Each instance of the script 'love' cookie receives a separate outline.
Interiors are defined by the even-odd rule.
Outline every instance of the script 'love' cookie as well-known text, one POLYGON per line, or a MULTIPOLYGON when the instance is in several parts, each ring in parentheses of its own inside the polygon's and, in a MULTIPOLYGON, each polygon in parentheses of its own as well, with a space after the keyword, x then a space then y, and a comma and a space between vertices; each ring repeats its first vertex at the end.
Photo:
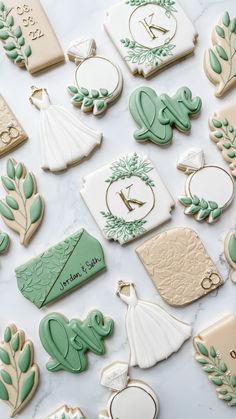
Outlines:
POLYGON ((212 141, 216 143, 217 147, 221 150, 223 157, 228 163, 232 176, 236 177, 236 102, 226 106, 220 110, 214 113, 213 117, 209 121, 210 133, 210 137, 212 141))
POLYGON ((96 310, 90 313, 85 320, 73 319, 69 321, 66 317, 59 313, 52 313, 47 315, 41 320, 39 328, 39 333, 42 345, 51 357, 50 361, 47 364, 47 369, 52 372, 63 370, 74 373, 80 373, 86 370, 88 366, 87 352, 90 351, 99 356, 104 355, 106 350, 103 340, 112 335, 114 327, 114 321, 110 318, 106 318, 100 311, 96 310))
POLYGON ((123 0, 108 10, 104 26, 109 36, 117 48, 120 54, 127 64, 130 70, 134 74, 138 73, 146 77, 148 77, 174 62, 190 54, 194 51, 196 40, 198 35, 195 28, 181 7, 178 1, 162 0, 123 0))
POLYGON ((214 165, 205 165, 203 150, 193 147, 182 155, 177 164, 177 168, 185 172, 188 176, 185 187, 185 195, 178 196, 179 202, 186 207, 184 213, 189 216, 193 216, 198 221, 206 221, 210 224, 217 221, 221 217, 222 213, 232 202, 234 198, 234 189, 235 191, 234 181, 230 173, 221 167, 214 165))
POLYGON ((27 245, 38 228, 42 220, 44 212, 44 202, 42 196, 37 191, 37 186, 35 177, 22 163, 18 162, 14 159, 8 159, 7 164, 7 173, 5 176, 1 176, 1 180, 4 188, 7 194, 5 199, 0 200, 0 214, 3 220, 8 227, 17 232, 20 236, 20 243, 25 246, 27 245))
POLYGON ((30 340, 25 340, 25 333, 21 330, 17 329, 15 325, 11 324, 5 330, 4 335, 4 339, 0 344, 0 359, 1 363, 0 368, 0 399, 4 401, 9 405, 10 411, 10 417, 16 416, 29 402, 33 396, 38 386, 39 378, 39 371, 38 367, 34 362, 34 354, 33 345, 30 340))
POLYGON ((211 383, 215 385, 218 397, 230 406, 236 406, 236 318, 232 315, 228 315, 201 332, 194 339, 194 345, 196 352, 195 356, 197 361, 207 375, 211 383))
POLYGON ((68 91, 72 96, 72 104, 81 107, 82 111, 87 112, 93 111, 94 116, 102 113, 106 110, 108 105, 115 101, 122 92, 123 82, 122 74, 118 66, 106 58, 96 54, 96 45, 95 40, 87 38, 83 38, 73 42, 68 50, 68 58, 76 64, 75 78, 75 85, 68 86, 68 91))
POLYGON ((61 242, 50 248, 32 260, 16 268, 17 283, 19 289, 24 297, 28 299, 39 308, 40 308, 60 298, 69 292, 87 282, 106 267, 103 250, 101 245, 98 240, 91 236, 85 229, 81 229, 61 242))
POLYGON ((149 140, 160 146, 165 146, 171 143, 173 136, 173 129, 174 127, 183 132, 190 132, 191 128, 191 124, 190 117, 193 117, 199 114, 202 104, 200 97, 192 98, 192 93, 188 87, 181 87, 173 97, 171 97, 166 94, 162 94, 158 96, 156 92, 152 88, 143 86, 136 89, 130 96, 129 105, 130 112, 139 127, 134 133, 134 137, 137 141, 142 142, 149 140))
POLYGON ((141 156, 135 153, 130 153, 97 170, 84 178, 84 185, 81 194, 94 218, 105 236, 108 240, 112 239, 122 244, 130 241, 142 235, 170 219, 171 217, 170 211, 174 206, 174 201, 166 188, 157 171, 150 160, 145 156, 141 156))
POLYGON ((80 409, 81 408, 73 408, 69 407, 66 405, 64 405, 56 411, 48 416, 46 419, 86 419, 86 418, 80 409))
POLYGON ((226 10, 212 32, 212 48, 210 48, 205 52, 204 65, 205 72, 210 81, 216 86, 215 95, 217 97, 222 97, 225 93, 236 85, 236 73, 235 69, 236 65, 236 18, 230 18, 229 14, 226 10))
POLYGON ((0 94, 0 157, 27 140, 28 136, 16 118, 9 106, 0 94))
POLYGON ((39 0, 26 0, 24 3, 19 0, 4 0, 0 2, 0 40, 2 40, 6 55, 16 64, 21 67, 25 67, 32 75, 53 65, 64 61, 64 54, 42 6, 39 0))
POLYGON ((114 419, 112 418, 121 419, 156 419, 159 412, 159 403, 156 395, 152 389, 147 384, 142 381, 131 379, 128 375, 129 367, 127 363, 117 361, 103 369, 101 376, 101 384, 111 390, 112 394, 107 404, 107 408, 100 413, 99 419, 114 419))
POLYGON ((175 306, 182 306, 190 303, 214 290, 224 283, 215 265, 203 245, 197 233, 190 229, 186 228, 174 228, 159 234, 148 240, 136 249, 138 256, 149 274, 161 296, 168 304, 175 306))

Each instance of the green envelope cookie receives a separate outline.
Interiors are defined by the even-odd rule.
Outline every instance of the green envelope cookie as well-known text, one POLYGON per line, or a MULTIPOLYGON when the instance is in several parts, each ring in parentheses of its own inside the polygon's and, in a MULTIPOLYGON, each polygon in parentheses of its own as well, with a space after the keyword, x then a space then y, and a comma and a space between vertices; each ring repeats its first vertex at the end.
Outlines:
POLYGON ((37 257, 15 269, 18 287, 24 297, 28 299, 39 308, 40 308, 60 298, 75 288, 90 280, 95 275, 106 268, 102 246, 99 241, 89 234, 85 229, 81 229, 63 241, 50 248, 37 257))

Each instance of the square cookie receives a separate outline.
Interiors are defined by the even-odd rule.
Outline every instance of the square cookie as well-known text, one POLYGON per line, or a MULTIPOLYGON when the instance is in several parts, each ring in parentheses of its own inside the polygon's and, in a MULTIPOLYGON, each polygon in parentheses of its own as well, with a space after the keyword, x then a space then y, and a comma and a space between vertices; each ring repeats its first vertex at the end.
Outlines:
POLYGON ((142 235, 165 222, 171 219, 171 210, 174 206, 174 201, 164 184, 153 164, 146 156, 141 156, 135 153, 125 155, 97 170, 84 178, 84 185, 81 192, 83 198, 106 239, 112 239, 122 244, 130 241, 142 235))

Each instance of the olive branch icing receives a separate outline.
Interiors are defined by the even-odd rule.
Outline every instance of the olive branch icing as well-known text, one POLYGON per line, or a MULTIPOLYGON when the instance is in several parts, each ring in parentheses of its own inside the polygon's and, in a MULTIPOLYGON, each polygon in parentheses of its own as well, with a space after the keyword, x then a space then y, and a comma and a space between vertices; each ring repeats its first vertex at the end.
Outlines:
POLYGON ((209 379, 217 388, 218 397, 223 400, 227 402, 229 406, 236 406, 236 376, 231 373, 226 363, 222 359, 221 354, 216 350, 214 346, 207 348, 202 342, 201 338, 194 338, 194 345, 196 349, 196 358, 197 362, 201 365, 203 370, 208 374, 209 379))
POLYGON ((236 177, 236 142, 235 144, 236 138, 236 129, 227 118, 220 119, 212 118, 210 121, 211 134, 210 136, 212 140, 216 143, 218 147, 222 152, 223 156, 226 161, 230 163, 229 166, 231 170, 232 175, 236 177))
MULTIPOLYGON (((131 176, 135 176, 140 178, 145 184, 153 188, 155 185, 153 181, 149 176, 149 172, 153 170, 151 163, 146 159, 144 159, 138 156, 136 152, 135 154, 125 156, 114 162, 112 164, 110 168, 112 172, 111 176, 104 181, 110 184, 119 180, 120 179, 130 178, 131 176)), ((105 218, 106 222, 104 229, 104 233, 109 237, 107 238, 112 238, 115 240, 121 238, 125 241, 138 236, 145 232, 144 224, 145 226, 146 220, 144 219, 140 220, 136 220, 127 222, 122 218, 118 217, 110 212, 106 212, 102 211, 101 214, 105 218)))
POLYGON ((73 96, 72 99, 72 103, 76 106, 81 106, 83 111, 84 110, 90 110, 94 108, 95 106, 96 112, 100 112, 106 109, 107 105, 107 101, 111 99, 113 96, 113 94, 108 92, 108 90, 104 88, 100 88, 99 90, 95 89, 91 89, 91 91, 90 92, 87 88, 81 87, 77 87, 73 85, 70 86, 68 86, 68 92, 73 96))
POLYGON ((32 397, 38 386, 38 366, 34 362, 33 344, 30 340, 25 341, 24 332, 17 329, 15 325, 9 325, 4 332, 4 340, 0 345, 0 358, 1 362, 0 371, 0 399, 4 400, 10 407, 10 417, 14 417, 32 397))
POLYGON ((217 203, 213 201, 208 201, 202 198, 203 199, 201 199, 195 195, 195 196, 191 197, 187 196, 181 196, 178 198, 181 204, 187 207, 185 211, 186 216, 187 215, 195 215, 198 222, 199 221, 205 220, 207 219, 209 223, 213 223, 219 219, 222 213, 222 209, 220 208, 219 207, 217 203))
POLYGON ((27 170, 25 166, 21 163, 17 163, 14 159, 8 159, 7 164, 7 175, 0 178, 7 193, 5 200, 0 200, 0 213, 4 222, 12 229, 20 234, 20 240, 21 244, 26 245, 37 228, 41 221, 44 210, 44 203, 41 195, 37 193, 37 187, 35 178, 33 174, 27 170))
POLYGON ((19 65, 27 65, 28 59, 32 53, 31 45, 25 46, 25 39, 23 35, 22 30, 20 26, 15 26, 14 18, 11 13, 12 9, 8 9, 5 5, 4 2, 0 1, 0 38, 4 43, 4 48, 6 51, 6 55, 15 63, 19 65))
POLYGON ((131 6, 136 6, 136 7, 147 4, 154 4, 163 7, 166 11, 167 16, 168 16, 173 12, 177 12, 177 10, 174 6, 176 2, 173 0, 127 0, 126 3, 127 4, 131 6))
POLYGON ((230 19, 230 14, 226 11, 223 15, 221 20, 218 25, 214 28, 214 35, 213 46, 207 50, 205 57, 206 71, 209 78, 213 83, 217 85, 216 96, 222 96, 229 88, 233 81, 236 82, 236 18, 230 19))

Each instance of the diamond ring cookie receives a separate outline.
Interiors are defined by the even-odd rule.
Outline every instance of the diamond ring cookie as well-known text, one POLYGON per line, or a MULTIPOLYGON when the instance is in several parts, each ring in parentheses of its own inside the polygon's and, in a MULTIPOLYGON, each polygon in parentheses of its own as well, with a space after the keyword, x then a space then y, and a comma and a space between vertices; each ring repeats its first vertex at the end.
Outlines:
POLYGON ((81 107, 81 110, 85 112, 91 112, 95 115, 101 114, 106 110, 108 105, 115 101, 121 95, 123 84, 123 79, 122 74, 118 66, 108 59, 96 54, 96 44, 94 39, 86 38, 81 38, 81 39, 74 41, 68 49, 68 58, 76 64, 75 78, 75 85, 68 86, 68 91, 72 96, 72 104, 81 107))
POLYGON ((194 345, 196 352, 195 357, 197 361, 207 375, 211 383, 216 387, 216 391, 219 398, 227 403, 229 407, 236 406, 236 337, 236 319, 234 315, 228 315, 201 332, 194 339, 194 345))
POLYGON ((234 181, 230 173, 221 167, 214 165, 206 165, 204 159, 204 154, 202 149, 196 148, 192 148, 182 155, 177 164, 177 168, 184 171, 188 176, 185 187, 185 195, 182 195, 178 198, 181 204, 186 207, 185 212, 186 215, 194 216, 197 221, 202 221, 204 220, 211 224, 219 219, 223 211, 232 203, 234 196, 234 181))
POLYGON ((24 3, 19 0, 4 0, 0 2, 0 39, 3 43, 6 54, 12 62, 21 67, 26 67, 29 73, 33 74, 64 61, 64 54, 62 49, 41 4, 40 0, 28 0, 24 3))
POLYGON ((173 306, 184 306, 198 299, 221 286, 224 282, 214 263, 196 232, 188 228, 174 228, 159 234, 148 240, 136 249, 137 254, 151 278, 159 293, 165 302, 173 306))
POLYGON ((38 387, 39 379, 39 370, 37 364, 34 363, 34 350, 32 342, 29 340, 25 340, 25 334, 22 330, 18 329, 15 325, 11 324, 5 329, 3 341, 0 344, 0 358, 1 362, 0 369, 0 399, 6 402, 10 408, 9 417, 15 417, 30 401, 38 387))
POLYGON ((141 156, 135 153, 130 153, 97 170, 84 178, 84 185, 81 194, 85 202, 96 221, 106 239, 118 241, 122 245, 142 235, 165 222, 171 219, 171 210, 174 206, 174 201, 165 186, 153 164, 147 156, 141 156))
POLYGON ((69 407, 66 405, 64 405, 56 411, 48 416, 46 419, 86 419, 80 408, 73 408, 69 407))
POLYGON ((117 361, 102 370, 101 379, 101 384, 111 390, 112 394, 109 399, 106 409, 101 412, 98 419, 111 419, 115 418, 124 419, 155 419, 158 417, 159 409, 159 403, 157 397, 152 389, 147 384, 142 381, 131 379, 128 375, 129 367, 127 363, 117 361))
POLYGON ((212 33, 212 47, 206 50, 204 60, 204 70, 209 80, 216 86, 215 93, 216 98, 222 96, 236 85, 236 74, 235 70, 236 62, 236 18, 230 18, 230 14, 226 11, 220 19, 218 23, 215 27, 212 33))
POLYGON ((44 212, 44 201, 41 195, 37 191, 37 186, 35 176, 21 163, 17 163, 16 159, 8 159, 7 164, 7 174, 1 177, 1 180, 7 194, 5 199, 0 199, 0 214, 3 220, 8 227, 17 232, 20 236, 20 243, 25 246, 27 245, 38 228, 42 220, 44 212))
POLYGON ((28 136, 16 118, 9 106, 0 94, 0 156, 3 155, 24 142, 28 139, 28 136))
POLYGON ((104 25, 106 31, 118 50, 121 56, 127 64, 130 70, 134 74, 140 74, 146 78, 159 71, 174 62, 194 52, 196 41, 198 35, 195 28, 181 7, 178 1, 160 0, 124 0, 109 9, 106 14, 106 19, 104 25))
POLYGON ((236 178, 236 102, 226 106, 218 111, 214 113, 213 117, 211 117, 209 121, 210 133, 210 137, 213 142, 215 142, 218 148, 222 153, 224 160, 227 161, 232 175, 236 178))
POLYGON ((99 241, 89 234, 85 229, 81 229, 28 262, 16 268, 17 285, 23 296, 29 300, 39 308, 53 302, 92 279, 93 277, 106 268, 103 250, 99 241))
POLYGON ((111 318, 105 317, 99 310, 94 310, 82 321, 78 319, 69 320, 63 315, 59 313, 51 313, 47 315, 41 320, 39 328, 39 333, 42 345, 51 358, 47 364, 47 370, 53 372, 63 370, 73 373, 80 373, 86 370, 88 366, 87 352, 90 351, 99 356, 105 355, 106 349, 103 340, 113 334, 114 326, 114 322, 111 318))
POLYGON ((193 97, 191 90, 187 87, 181 87, 173 97, 171 97, 166 94, 162 94, 158 96, 156 92, 152 88, 144 86, 138 88, 131 94, 129 102, 129 109, 131 114, 139 127, 134 133, 134 138, 139 142, 143 142, 148 140, 160 146, 165 146, 171 143, 173 136, 173 128, 176 127, 179 131, 189 133, 191 129, 191 124, 190 117, 193 117, 199 114, 202 104, 200 97, 193 97))
POLYGON ((117 295, 129 306, 126 315, 126 328, 128 340, 130 348, 130 358, 129 362, 130 366, 138 366, 141 368, 150 368, 160 361, 166 359, 175 352, 177 352, 186 340, 190 338, 191 334, 191 326, 181 321, 170 315, 162 308, 156 304, 138 299, 135 289, 134 284, 121 281, 118 284, 117 295))

